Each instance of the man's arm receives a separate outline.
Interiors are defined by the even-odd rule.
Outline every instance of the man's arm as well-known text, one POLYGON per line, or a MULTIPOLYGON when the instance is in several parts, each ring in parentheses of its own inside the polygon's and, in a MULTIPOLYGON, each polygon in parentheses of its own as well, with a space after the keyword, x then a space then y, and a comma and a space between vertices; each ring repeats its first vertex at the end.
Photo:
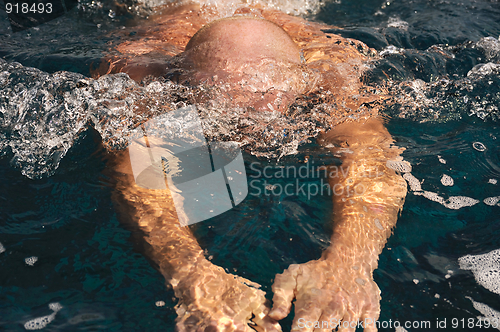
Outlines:
POLYGON ((333 190, 334 212, 333 218, 334 228, 330 246, 318 260, 298 265, 291 265, 282 275, 277 275, 273 289, 275 294, 273 299, 274 305, 270 315, 274 319, 281 319, 287 316, 290 310, 292 300, 296 298, 293 330, 310 331, 329 331, 339 324, 342 331, 355 331, 358 320, 363 321, 365 331, 376 331, 373 322, 378 319, 380 308, 380 290, 373 280, 373 272, 377 267, 378 259, 396 223, 398 214, 403 205, 406 194, 406 183, 400 175, 387 165, 396 164, 405 165, 400 156, 402 150, 392 145, 393 140, 381 121, 376 119, 341 124, 321 138, 321 143, 342 159, 341 172, 331 172, 330 182, 333 190))
MULTIPOLYGON (((122 220, 126 221, 143 234, 144 239, 148 246, 148 254, 158 265, 160 271, 173 288, 179 303, 176 307, 178 332, 203 331, 230 331, 249 332, 254 331, 248 325, 250 318, 260 331, 281 331, 279 325, 266 316, 269 309, 265 304, 266 300, 264 292, 258 289, 259 285, 237 276, 228 273, 205 258, 203 251, 189 228, 180 226, 171 195, 169 190, 157 190, 145 189, 137 185, 134 180, 128 150, 116 154, 108 163, 116 183, 116 189, 113 195, 122 215, 122 220)), ((158 174, 151 174, 153 182, 158 179, 158 174)), ((140 181, 149 181, 143 177, 140 181)))

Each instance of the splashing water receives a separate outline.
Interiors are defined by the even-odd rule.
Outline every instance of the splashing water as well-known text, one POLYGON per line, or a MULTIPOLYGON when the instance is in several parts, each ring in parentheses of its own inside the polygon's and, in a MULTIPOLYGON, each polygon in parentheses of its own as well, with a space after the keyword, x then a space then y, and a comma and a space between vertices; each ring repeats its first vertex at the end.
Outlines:
MULTIPOLYGON (((106 147, 111 150, 125 148, 129 142, 132 129, 157 115, 189 105, 197 93, 209 93, 173 83, 162 78, 152 79, 141 85, 130 79, 127 74, 105 75, 95 81, 77 73, 62 72, 48 74, 36 69, 24 67, 17 63, 10 63, 0 60, 0 92, 1 132, 0 150, 4 153, 10 148, 14 156, 10 164, 20 168, 23 174, 30 178, 35 178, 48 174, 52 174, 79 134, 90 122, 100 134, 106 147)), ((260 157, 275 158, 295 153, 299 144, 306 142, 323 130, 327 130, 342 120, 336 104, 310 103, 312 97, 303 104, 299 101, 292 105, 288 115, 277 112, 257 112, 249 115, 244 109, 232 109, 216 103, 197 106, 207 139, 238 140, 243 148, 260 157)), ((345 118, 361 115, 371 110, 362 108, 357 112, 343 113, 345 118)))

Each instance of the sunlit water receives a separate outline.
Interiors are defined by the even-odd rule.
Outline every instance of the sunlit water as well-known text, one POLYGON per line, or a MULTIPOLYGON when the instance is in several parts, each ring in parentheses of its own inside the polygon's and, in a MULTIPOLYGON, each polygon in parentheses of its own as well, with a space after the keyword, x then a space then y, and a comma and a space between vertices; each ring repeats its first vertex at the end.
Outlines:
MULTIPOLYGON (((140 252, 140 245, 119 222, 111 198, 111 181, 103 175, 107 154, 98 141, 119 147, 126 143, 126 130, 118 118, 103 122, 112 113, 126 112, 129 101, 148 100, 160 90, 169 101, 183 103, 174 97, 188 93, 161 80, 142 87, 121 74, 95 81, 87 78, 89 65, 98 61, 115 40, 113 32, 128 24, 130 17, 117 16, 111 2, 81 2, 78 8, 60 18, 33 29, 12 34, 4 13, 0 12, 1 55, 10 62, 0 62, 0 216, 0 330, 13 331, 41 328, 47 331, 101 330, 108 331, 172 331, 175 317, 173 292, 165 289, 164 280, 140 252)), ((364 80, 371 85, 383 85, 395 97, 384 112, 392 117, 387 126, 399 145, 407 148, 403 156, 413 167, 404 175, 411 188, 398 224, 381 257, 374 278, 382 290, 381 321, 431 321, 432 329, 406 328, 410 331, 485 330, 465 325, 468 319, 480 316, 500 319, 499 293, 500 203, 500 129, 498 124, 500 101, 500 6, 497 2, 419 1, 408 2, 334 1, 297 6, 293 2, 275 1, 279 8, 311 17, 346 29, 330 31, 361 40, 381 53, 381 59, 373 62, 364 80), (447 319, 447 328, 438 329, 435 322, 447 319)), ((274 277, 289 265, 318 258, 322 250, 329 245, 331 198, 326 195, 278 195, 273 189, 297 180, 309 187, 322 183, 318 173, 298 179, 272 177, 266 182, 253 180, 263 167, 332 165, 339 162, 308 138, 327 124, 313 123, 307 131, 288 136, 273 132, 275 143, 266 150, 250 146, 261 158, 245 152, 250 193, 245 201, 227 213, 198 224, 192 229, 214 263, 261 284, 268 293, 274 277)), ((290 325, 290 317, 283 324, 285 332, 290 325)), ((148 12, 137 9, 142 17, 148 12)))

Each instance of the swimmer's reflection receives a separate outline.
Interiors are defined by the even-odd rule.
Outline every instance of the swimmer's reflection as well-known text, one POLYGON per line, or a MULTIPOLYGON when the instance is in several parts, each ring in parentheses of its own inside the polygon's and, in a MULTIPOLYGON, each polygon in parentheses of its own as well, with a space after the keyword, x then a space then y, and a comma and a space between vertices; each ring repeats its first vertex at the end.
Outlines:
MULTIPOLYGON (((267 304, 263 291, 250 281, 228 273, 208 260, 188 227, 180 227, 169 190, 148 190, 135 185, 128 151, 119 152, 111 164, 116 171, 117 184, 116 199, 121 205, 124 216, 141 229, 150 248, 150 256, 154 259, 179 300, 177 307, 177 330, 182 331, 281 331, 278 321, 288 315, 295 299, 295 316, 292 330, 311 331, 331 331, 333 326, 298 325, 298 321, 339 322, 342 331, 354 331, 358 320, 375 322, 380 312, 380 291, 373 279, 379 256, 395 224, 406 194, 406 184, 400 175, 386 166, 388 160, 398 159, 402 150, 394 146, 392 138, 379 118, 373 117, 341 124, 320 137, 319 141, 342 159, 347 174, 331 179, 331 186, 364 188, 356 191, 338 190, 344 194, 334 195, 333 233, 330 246, 319 259, 290 267, 276 277, 273 287, 274 296, 272 308, 267 304)), ((184 52, 173 59, 174 67, 182 70, 176 79, 195 85, 225 86, 220 95, 238 108, 247 105, 250 112, 279 110, 283 112, 298 95, 314 90, 329 91, 331 96, 342 100, 347 109, 355 110, 364 102, 359 92, 361 85, 355 68, 364 58, 355 48, 340 42, 335 44, 321 32, 319 28, 302 20, 272 10, 252 9, 252 13, 258 12, 258 18, 243 16, 214 21, 203 28, 190 40, 184 52)), ((150 73, 150 68, 141 73, 141 63, 130 58, 118 70, 130 72, 137 80, 150 73)), ((191 7, 181 17, 196 17, 200 26, 200 12, 191 7)), ((374 324, 364 326, 365 331, 376 331, 374 324)))

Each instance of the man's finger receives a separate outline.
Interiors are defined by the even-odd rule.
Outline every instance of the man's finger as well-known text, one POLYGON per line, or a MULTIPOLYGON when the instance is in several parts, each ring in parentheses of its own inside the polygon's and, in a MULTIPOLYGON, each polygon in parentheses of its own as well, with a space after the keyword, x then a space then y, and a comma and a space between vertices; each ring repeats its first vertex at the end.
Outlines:
POLYGON ((272 288, 274 294, 273 299, 273 308, 268 315, 275 320, 280 320, 286 317, 289 313, 292 305, 292 301, 295 296, 297 285, 297 276, 300 269, 300 265, 293 264, 281 274, 277 274, 272 288))
POLYGON ((312 332, 317 325, 322 323, 318 320, 320 319, 322 312, 322 307, 317 305, 314 301, 314 299, 310 299, 307 303, 301 302, 297 302, 296 305, 295 315, 291 331, 312 332))
POLYGON ((277 321, 270 317, 268 314, 270 310, 267 306, 267 304, 262 304, 260 307, 253 311, 254 316, 255 316, 252 320, 256 325, 252 327, 259 332, 282 332, 281 327, 277 321))
POLYGON ((380 304, 378 300, 374 300, 376 301, 373 303, 368 303, 365 307, 363 311, 363 315, 361 317, 364 323, 364 331, 367 332, 377 332, 378 330, 376 326, 376 321, 377 321, 380 314, 380 304))

